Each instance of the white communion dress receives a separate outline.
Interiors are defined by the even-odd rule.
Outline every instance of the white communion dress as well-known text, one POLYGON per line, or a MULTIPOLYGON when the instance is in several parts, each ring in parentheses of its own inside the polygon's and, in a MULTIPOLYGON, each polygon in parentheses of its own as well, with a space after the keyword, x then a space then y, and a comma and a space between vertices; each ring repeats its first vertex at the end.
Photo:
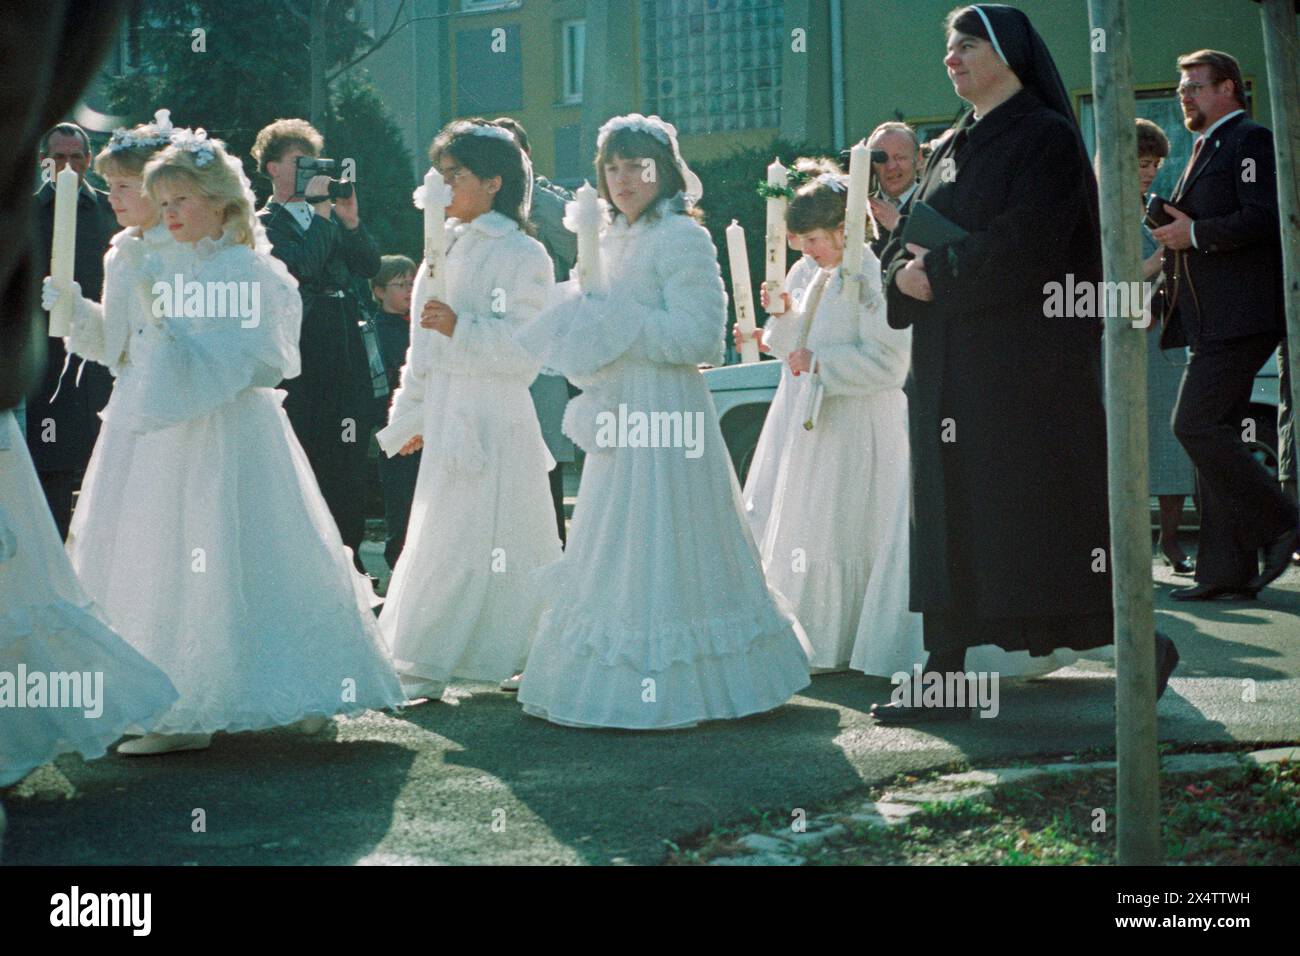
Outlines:
POLYGON ((0 410, 0 787, 8 786, 59 755, 76 752, 88 760, 104 755, 107 747, 131 727, 148 728, 171 707, 178 695, 165 675, 115 633, 103 613, 84 592, 72 569, 13 413, 0 410))
POLYGON ((542 311, 554 282, 553 267, 543 245, 525 235, 511 218, 493 210, 467 222, 448 219, 447 302, 458 316, 452 337, 419 326, 419 315, 428 296, 426 267, 419 268, 412 300, 411 343, 390 416, 395 438, 382 442, 394 454, 413 433, 423 435, 423 451, 404 548, 396 566, 379 623, 404 683, 420 687, 419 696, 436 696, 452 678, 498 682, 523 670, 538 611, 537 571, 561 555, 547 473, 554 463, 546 448, 529 391, 540 364, 513 340, 516 329, 542 311))
POLYGON ((807 642, 784 600, 768 588, 741 509, 740 493, 699 363, 721 362, 726 298, 712 241, 704 228, 663 201, 630 227, 621 215, 603 230, 600 247, 610 294, 587 298, 568 285, 563 298, 520 335, 527 348, 584 391, 567 406, 563 429, 587 454, 567 549, 550 574, 547 610, 543 613, 518 695, 526 712, 560 724, 638 729, 674 729, 713 719, 736 718, 776 708, 809 683, 807 642))
POLYGON ((281 405, 285 393, 273 387, 299 373, 298 339, 302 312, 295 282, 259 235, 258 251, 236 242, 228 229, 220 239, 150 248, 147 242, 116 241, 106 260, 104 309, 78 304, 86 352, 94 352, 96 312, 109 339, 113 329, 131 329, 70 531, 68 549, 78 576, 127 641, 169 675, 181 698, 153 729, 166 735, 266 729, 313 717, 398 705, 403 698, 370 608, 377 602, 365 578, 357 574, 281 405), (154 318, 154 302, 183 300, 183 313, 154 318), (182 292, 171 291, 179 274, 182 292))
MULTIPOLYGON (((842 270, 822 270, 806 255, 791 269, 786 283, 794 307, 767 320, 763 339, 782 362, 781 380, 758 443, 744 491, 745 506, 770 584, 790 600, 814 650, 811 664, 816 671, 856 670, 886 678, 925 662, 921 614, 909 611, 910 449, 907 398, 903 390, 910 364, 911 332, 888 327, 878 259, 867 245, 857 300, 846 295, 842 270), (824 395, 813 430, 804 428, 802 392, 812 387, 809 375, 794 376, 785 360, 797 347, 813 283, 819 276, 826 283, 809 327, 807 346, 814 354, 824 395)), ((1010 677, 1045 673, 1070 663, 1075 656, 1063 651, 1040 659, 986 646, 968 649, 966 667, 1010 677)))

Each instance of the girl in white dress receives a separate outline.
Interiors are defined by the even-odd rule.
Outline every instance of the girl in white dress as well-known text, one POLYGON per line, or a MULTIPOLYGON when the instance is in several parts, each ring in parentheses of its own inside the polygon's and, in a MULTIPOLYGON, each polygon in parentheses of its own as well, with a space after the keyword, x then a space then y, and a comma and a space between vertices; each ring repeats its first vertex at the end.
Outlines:
POLYGON ((782 599, 766 587, 756 549, 743 521, 739 490, 698 363, 721 363, 726 301, 713 242, 689 208, 702 192, 698 180, 681 159, 674 128, 657 118, 633 114, 606 122, 598 137, 597 177, 600 195, 613 204, 599 241, 607 294, 581 296, 573 287, 520 338, 551 369, 584 390, 565 411, 564 431, 588 452, 568 545, 547 586, 549 604, 540 621, 518 696, 526 712, 562 725, 663 729, 768 711, 808 684, 807 644, 782 599))
POLYGON ((370 608, 377 602, 364 578, 355 572, 281 406, 280 380, 297 375, 301 299, 287 270, 274 258, 253 213, 253 196, 239 162, 200 130, 173 132, 170 146, 145 166, 145 192, 160 209, 173 243, 155 258, 124 240, 110 252, 106 270, 104 328, 133 327, 71 527, 67 549, 81 581, 129 643, 167 673, 181 697, 148 736, 120 745, 119 753, 138 755, 207 747, 212 732, 260 729, 298 722, 307 730, 323 727, 328 715, 396 705, 402 698, 370 608))
POLYGON ((178 696, 167 676, 119 637, 79 583, 68 560, 13 412, 0 410, 0 787, 7 787, 60 754, 78 752, 87 760, 98 757, 131 726, 149 727, 169 709, 178 696), (39 707, 34 695, 42 685, 45 690, 39 707), (60 680, 65 691, 57 693, 60 680))
POLYGON ((528 160, 508 130, 478 119, 451 123, 433 141, 430 157, 452 189, 446 225, 446 303, 430 297, 428 267, 421 264, 412 296, 412 341, 381 441, 389 454, 423 452, 404 548, 388 590, 379 623, 409 697, 439 698, 450 679, 502 682, 522 670, 538 611, 537 569, 561 555, 547 476, 553 466, 528 392, 540 363, 513 340, 515 330, 542 310, 555 280, 546 248, 525 234, 532 179, 528 160))
MULTIPOLYGON (((909 610, 910 447, 904 386, 910 364, 911 330, 895 330, 886 323, 879 260, 866 244, 857 298, 848 297, 842 268, 847 181, 831 159, 798 160, 794 168, 809 178, 794 194, 787 211, 788 233, 804 254, 788 274, 783 313, 770 316, 764 330, 753 333, 761 349, 783 360, 780 384, 764 424, 744 490, 745 507, 769 583, 791 601, 813 647, 814 672, 856 670, 883 678, 906 672, 924 659, 922 617, 909 610), (805 412, 815 380, 824 392, 813 429, 805 429, 805 412), (816 303, 804 347, 799 342, 809 308, 816 303)), ((1071 661, 1069 654, 1033 659, 1027 653, 1009 654, 991 646, 972 650, 967 666, 1008 676, 1049 672, 1071 661)), ((769 307, 766 287, 762 288, 762 305, 769 307)))

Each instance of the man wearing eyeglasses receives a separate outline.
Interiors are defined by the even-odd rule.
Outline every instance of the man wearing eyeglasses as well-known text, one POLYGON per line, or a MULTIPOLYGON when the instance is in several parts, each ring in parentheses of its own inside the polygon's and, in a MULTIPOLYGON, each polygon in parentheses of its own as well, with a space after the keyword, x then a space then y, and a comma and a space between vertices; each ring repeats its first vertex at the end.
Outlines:
POLYGON ((1173 416, 1173 430, 1196 467, 1202 521, 1195 586, 1175 590, 1171 596, 1177 600, 1250 599, 1284 572, 1297 542, 1297 508, 1252 455, 1244 440, 1254 377, 1278 344, 1285 328, 1279 220, 1272 133, 1245 115, 1246 100, 1240 67, 1232 55, 1204 49, 1178 58, 1181 81, 1178 88, 1186 128, 1197 135, 1186 167, 1165 210, 1174 219, 1152 233, 1166 249, 1163 348, 1189 346, 1190 353, 1173 416))

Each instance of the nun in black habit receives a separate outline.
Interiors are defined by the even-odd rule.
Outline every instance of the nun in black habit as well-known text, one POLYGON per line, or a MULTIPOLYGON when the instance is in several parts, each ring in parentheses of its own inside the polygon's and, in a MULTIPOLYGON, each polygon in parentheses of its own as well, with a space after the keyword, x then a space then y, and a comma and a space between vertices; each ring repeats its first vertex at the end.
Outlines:
MULTIPOLYGON (((916 197, 967 232, 963 238, 928 249, 904 244, 901 225, 882 254, 890 326, 913 329, 912 373, 908 386, 913 479, 910 602, 923 616, 928 672, 963 672, 966 648, 986 643, 1043 656, 1057 649, 1087 650, 1112 643, 1105 422, 1102 401, 1099 310, 1064 318, 1048 306, 1050 283, 1061 283, 1067 312, 1074 311, 1070 287, 1101 280, 1101 260, 1096 185, 1067 94, 1047 48, 1023 12, 997 3, 956 8, 948 17, 945 65, 957 95, 970 104, 932 154, 916 197)), ((878 704, 871 713, 886 723, 965 718, 970 709, 948 700, 942 708, 878 704)), ((1162 691, 1178 657, 1171 642, 1157 635, 1158 691, 1162 691)))

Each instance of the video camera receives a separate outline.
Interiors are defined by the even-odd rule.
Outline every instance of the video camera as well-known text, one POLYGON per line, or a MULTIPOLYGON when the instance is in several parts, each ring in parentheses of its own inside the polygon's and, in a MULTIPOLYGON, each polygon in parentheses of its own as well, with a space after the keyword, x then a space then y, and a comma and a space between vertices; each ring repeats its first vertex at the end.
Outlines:
MULTIPOLYGON (((338 168, 338 163, 335 159, 299 156, 296 161, 294 195, 303 195, 308 183, 318 175, 332 176, 338 168)), ((311 204, 342 198, 348 198, 353 195, 354 187, 353 182, 330 178, 327 195, 304 195, 305 201, 311 204)))

